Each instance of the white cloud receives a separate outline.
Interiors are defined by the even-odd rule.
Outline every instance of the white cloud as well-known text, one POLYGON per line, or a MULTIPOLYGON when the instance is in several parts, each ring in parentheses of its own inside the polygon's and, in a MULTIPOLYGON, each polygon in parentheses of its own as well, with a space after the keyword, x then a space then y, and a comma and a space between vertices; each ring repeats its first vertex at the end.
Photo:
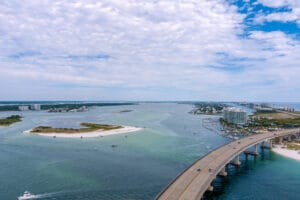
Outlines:
POLYGON ((269 0, 258 0, 258 2, 266 6, 275 8, 286 7, 290 9, 291 10, 282 12, 284 11, 269 13, 271 14, 266 14, 262 13, 256 17, 255 21, 259 23, 262 23, 266 21, 269 22, 273 21, 288 22, 295 21, 300 27, 300 1, 290 0, 275 0, 277 1, 269 0))
MULTIPOLYGON (((268 87, 264 82, 276 80, 275 85, 286 88, 287 80, 298 71, 299 58, 295 51, 299 49, 299 43, 293 38, 281 32, 266 33, 262 32, 251 32, 250 37, 240 37, 244 32, 245 26, 243 22, 245 15, 238 13, 238 8, 222 0, 186 0, 140 1, 136 0, 124 1, 116 0, 56 1, 52 0, 38 1, 26 0, 22 1, 4 0, 0 7, 0 77, 22 80, 22 86, 10 85, 11 89, 18 90, 28 83, 28 87, 37 87, 30 81, 39 82, 39 87, 47 88, 47 84, 74 85, 65 89, 58 87, 60 92, 55 95, 55 90, 49 89, 54 98, 66 91, 78 91, 77 87, 84 86, 97 89, 80 90, 85 98, 102 98, 95 94, 101 88, 111 88, 111 94, 105 94, 107 98, 116 98, 118 89, 122 96, 127 94, 127 98, 162 98, 167 99, 169 93, 174 95, 168 97, 180 98, 185 94, 187 98, 204 98, 209 99, 218 98, 215 93, 219 93, 222 98, 238 98, 237 90, 249 89, 254 85, 263 89, 268 87), (291 70, 279 75, 278 71, 287 68, 291 70), (145 95, 146 88, 152 88, 152 91, 145 95), (230 69, 236 67, 237 71, 230 69), (265 78, 269 75, 275 77, 265 78)), ((289 84, 299 83, 296 79, 289 84)), ((6 84, 1 81, 2 88, 6 84)), ((245 92, 244 97, 250 98, 245 92)))
POLYGON ((264 5, 269 7, 273 7, 277 8, 280 7, 287 6, 292 2, 295 0, 258 0, 258 2, 264 5))

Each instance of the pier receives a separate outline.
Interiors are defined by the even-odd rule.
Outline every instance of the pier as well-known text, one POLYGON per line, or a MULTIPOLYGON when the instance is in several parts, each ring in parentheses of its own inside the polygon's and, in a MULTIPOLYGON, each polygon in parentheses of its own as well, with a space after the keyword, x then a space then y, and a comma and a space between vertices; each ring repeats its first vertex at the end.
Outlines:
POLYGON ((281 142, 285 138, 291 140, 291 136, 300 134, 300 128, 295 129, 288 129, 280 131, 268 132, 245 137, 226 144, 212 151, 195 162, 175 178, 156 198, 156 200, 200 200, 206 191, 213 191, 212 181, 218 176, 227 176, 226 165, 231 164, 238 167, 241 163, 238 156, 242 153, 249 155, 258 156, 258 144, 263 148, 267 148, 271 149, 275 139, 281 142), (254 147, 254 151, 249 151, 252 147, 254 147))

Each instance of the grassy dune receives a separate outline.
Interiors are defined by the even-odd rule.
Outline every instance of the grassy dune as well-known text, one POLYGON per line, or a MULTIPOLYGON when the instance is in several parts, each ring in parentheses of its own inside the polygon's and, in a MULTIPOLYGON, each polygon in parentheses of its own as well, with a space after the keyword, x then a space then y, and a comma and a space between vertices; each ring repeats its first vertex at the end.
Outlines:
POLYGON ((106 131, 111 130, 118 129, 122 128, 122 126, 114 125, 103 124, 85 123, 84 122, 79 125, 84 126, 84 128, 74 129, 76 128, 56 128, 48 126, 40 126, 35 128, 31 130, 31 133, 56 133, 71 134, 82 133, 86 133, 95 131, 100 130, 106 131))
POLYGON ((293 119, 300 118, 300 112, 291 112, 277 111, 274 111, 270 112, 255 112, 253 116, 251 117, 255 118, 259 118, 274 119, 293 119))
POLYGON ((286 145, 287 149, 295 150, 300 151, 300 143, 294 142, 290 142, 292 143, 287 143, 286 145))
POLYGON ((272 112, 257 112, 249 118, 253 120, 249 126, 252 127, 261 128, 270 127, 287 128, 300 127, 300 113, 298 112, 289 112, 280 111, 276 111, 272 112))

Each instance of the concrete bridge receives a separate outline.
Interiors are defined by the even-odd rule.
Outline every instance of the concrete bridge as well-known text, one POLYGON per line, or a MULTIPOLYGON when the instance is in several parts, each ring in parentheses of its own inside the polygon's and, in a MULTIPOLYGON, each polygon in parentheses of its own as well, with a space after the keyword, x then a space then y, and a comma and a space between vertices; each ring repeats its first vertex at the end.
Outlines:
POLYGON ((156 198, 156 200, 200 200, 205 192, 213 190, 212 181, 218 176, 226 176, 227 174, 225 168, 227 164, 232 164, 236 166, 240 166, 239 154, 243 153, 256 156, 258 155, 258 144, 261 144, 261 147, 272 148, 272 142, 275 140, 282 142, 282 139, 285 138, 290 141, 292 136, 300 133, 300 128, 296 129, 289 129, 280 131, 268 132, 254 135, 243 138, 222 146, 206 155, 195 162, 175 178, 156 198), (247 149, 253 147, 255 148, 251 151, 247 149))

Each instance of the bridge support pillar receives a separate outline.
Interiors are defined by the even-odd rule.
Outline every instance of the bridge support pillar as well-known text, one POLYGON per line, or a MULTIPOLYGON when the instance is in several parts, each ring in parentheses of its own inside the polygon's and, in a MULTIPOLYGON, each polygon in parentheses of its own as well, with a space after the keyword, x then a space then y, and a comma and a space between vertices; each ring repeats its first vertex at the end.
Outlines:
POLYGON ((239 155, 237 155, 234 159, 230 164, 231 164, 238 167, 239 165, 240 167, 241 163, 239 159, 239 155))
POLYGON ((258 145, 256 145, 258 144, 254 145, 254 150, 252 151, 248 150, 244 151, 244 153, 247 157, 247 155, 258 156, 259 155, 258 150, 258 145))
POLYGON ((279 144, 282 144, 283 142, 283 137, 281 137, 277 138, 279 139, 279 144))
POLYGON ((207 189, 207 191, 212 192, 214 188, 211 184, 207 189))
POLYGON ((267 141, 269 142, 269 146, 267 146, 265 141, 264 140, 261 144, 261 148, 264 149, 272 149, 273 143, 272 145, 272 140, 267 141))
POLYGON ((290 134, 288 137, 288 142, 291 142, 292 140, 292 138, 290 134))
POLYGON ((219 173, 218 175, 224 177, 228 176, 227 175, 226 168, 225 167, 223 168, 222 169, 219 173))
POLYGON ((258 145, 256 144, 255 143, 254 148, 253 155, 257 156, 258 154, 259 156, 258 149, 258 145))

